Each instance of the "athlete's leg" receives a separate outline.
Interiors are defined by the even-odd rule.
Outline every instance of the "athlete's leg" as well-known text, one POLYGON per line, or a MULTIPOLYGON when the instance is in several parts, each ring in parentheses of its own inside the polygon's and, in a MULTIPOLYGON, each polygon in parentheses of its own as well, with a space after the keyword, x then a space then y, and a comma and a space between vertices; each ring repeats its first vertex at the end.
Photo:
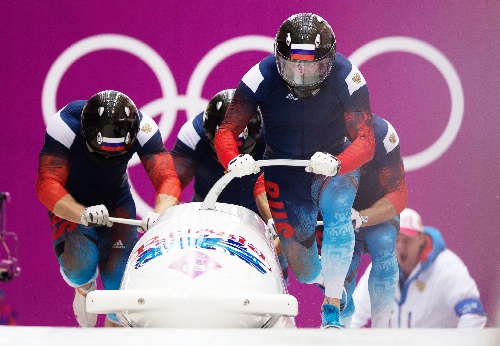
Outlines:
POLYGON ((90 283, 96 279, 97 275, 98 253, 97 247, 96 232, 94 228, 89 228, 60 218, 50 212, 54 250, 61 268, 61 273, 65 281, 72 287, 79 287, 90 283))
MULTIPOLYGON (((99 260, 99 266, 104 289, 109 290, 118 290, 120 286, 127 262, 129 256, 138 239, 138 235, 136 226, 126 225, 118 223, 114 223, 112 227, 98 228, 99 260)), ((117 217, 124 218, 135 219, 136 216, 134 202, 130 198, 117 209, 110 210, 110 214, 117 217)), ((121 324, 115 314, 107 314, 106 326, 111 326, 109 321, 116 325, 121 324)))
POLYGON ((354 248, 354 231, 351 219, 351 210, 357 188, 359 176, 358 171, 354 171, 340 176, 326 178, 318 175, 314 175, 311 192, 313 197, 317 201, 323 217, 324 225, 323 241, 322 245, 321 256, 322 273, 324 282, 325 292, 325 297, 323 310, 325 315, 329 315, 329 310, 335 311, 335 318, 331 323, 326 316, 326 325, 335 325, 339 322, 338 317, 344 282, 351 262, 354 248), (328 311, 324 309, 328 307, 328 311))
MULTIPOLYGON (((345 291, 340 302, 340 313, 342 321, 347 328, 350 326, 350 322, 354 313, 354 303, 352 297, 356 284, 357 273, 359 266, 362 254, 365 253, 365 246, 364 237, 361 236, 362 232, 355 232, 355 245, 353 255, 347 276, 344 281, 344 287, 345 291)), ((321 249, 323 237, 323 233, 324 229, 322 224, 316 227, 316 237, 318 245, 318 251, 321 256, 321 249)), ((324 295, 325 290, 323 285, 318 285, 324 295)), ((318 219, 323 222, 322 216, 318 214, 318 219)))
POLYGON ((368 283, 371 305, 371 322, 372 328, 388 328, 394 301, 396 287, 398 280, 398 266, 395 254, 395 244, 398 232, 396 226, 399 220, 395 219, 375 226, 371 226, 369 231, 367 230, 365 237, 372 261, 372 268, 370 272, 368 283))
POLYGON ((69 286, 75 288, 75 297, 73 303, 73 309, 77 320, 80 326, 85 327, 94 327, 97 321, 97 314, 90 314, 86 312, 85 303, 87 293, 95 289, 96 285, 95 283, 98 273, 97 267, 98 261, 98 254, 96 230, 93 228, 87 228, 81 225, 59 218, 55 214, 49 213, 51 220, 53 244, 55 253, 60 265, 60 271, 62 276, 69 286))
POLYGON ((314 229, 316 224, 318 209, 310 196, 309 188, 311 175, 302 170, 292 169, 275 170, 269 167, 265 174, 265 184, 268 201, 270 208, 288 264, 298 282, 307 283, 321 282, 321 268, 318 255, 314 229))
POLYGON ((344 282, 344 287, 346 291, 346 298, 345 302, 341 301, 341 309, 344 302, 344 306, 341 310, 341 318, 346 327, 349 328, 351 320, 355 310, 354 302, 352 298, 353 293, 356 286, 357 273, 362 255, 364 251, 365 243, 357 238, 358 234, 356 234, 355 246, 350 266, 346 278, 344 282))
POLYGON ((322 283, 323 281, 321 274, 321 267, 318 255, 317 255, 315 239, 313 238, 308 238, 301 242, 294 237, 289 238, 283 238, 282 242, 286 259, 292 272, 297 280, 302 283, 322 283))

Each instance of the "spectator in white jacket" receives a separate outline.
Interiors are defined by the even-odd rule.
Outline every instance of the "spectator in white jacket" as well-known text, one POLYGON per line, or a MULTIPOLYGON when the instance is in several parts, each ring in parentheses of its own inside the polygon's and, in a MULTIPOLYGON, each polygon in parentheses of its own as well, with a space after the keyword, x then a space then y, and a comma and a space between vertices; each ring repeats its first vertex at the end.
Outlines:
MULTIPOLYGON (((396 243, 396 252, 399 268, 399 282, 390 321, 390 328, 483 328, 487 322, 487 317, 483 308, 475 281, 470 275, 466 266, 458 256, 446 247, 445 243, 439 231, 432 227, 424 227, 420 216, 416 211, 407 208, 400 214, 400 230, 396 243)), ((351 328, 360 328, 368 325, 370 317, 370 303, 368 289, 368 276, 371 264, 361 278, 353 294, 355 310, 351 323, 351 328)))

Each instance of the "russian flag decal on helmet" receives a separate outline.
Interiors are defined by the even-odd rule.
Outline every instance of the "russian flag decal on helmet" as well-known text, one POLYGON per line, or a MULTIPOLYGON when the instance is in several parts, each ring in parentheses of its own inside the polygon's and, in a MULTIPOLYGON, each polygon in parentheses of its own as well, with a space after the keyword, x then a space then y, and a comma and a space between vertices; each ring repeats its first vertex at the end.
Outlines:
POLYGON ((125 137, 117 138, 102 137, 102 142, 101 147, 103 150, 112 151, 122 151, 124 150, 125 142, 125 137))
POLYGON ((292 44, 291 47, 291 59, 298 60, 310 60, 310 61, 314 60, 315 46, 314 44, 292 44))

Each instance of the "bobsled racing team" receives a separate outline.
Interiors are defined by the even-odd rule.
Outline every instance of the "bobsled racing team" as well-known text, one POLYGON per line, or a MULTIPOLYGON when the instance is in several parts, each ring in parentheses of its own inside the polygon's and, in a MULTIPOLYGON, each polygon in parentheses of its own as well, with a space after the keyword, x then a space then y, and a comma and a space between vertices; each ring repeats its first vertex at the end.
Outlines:
MULTIPOLYGON (((132 99, 119 91, 105 90, 85 99, 70 102, 49 120, 40 154, 36 189, 39 200, 48 209, 54 250, 64 281, 76 290, 72 308, 80 327, 95 327, 98 315, 85 311, 86 294, 95 289, 99 275, 105 290, 118 290, 129 255, 138 240, 138 231, 147 232, 165 209, 180 203, 182 190, 194 179, 192 201, 203 201, 211 188, 227 171, 236 176, 219 196, 218 201, 243 206, 259 214, 276 234, 275 244, 281 268, 286 276, 288 268, 299 283, 316 285, 324 297, 321 309, 321 327, 338 329, 370 325, 375 328, 448 327, 484 327, 487 322, 476 285, 461 259, 447 248, 438 229, 424 225, 417 211, 407 208, 408 194, 398 135, 392 125, 382 117, 372 114, 367 83, 358 68, 336 50, 336 38, 330 25, 315 13, 298 13, 285 20, 276 33, 274 52, 249 69, 234 89, 223 89, 208 102, 206 109, 183 125, 172 150, 168 151, 155 121, 137 108, 132 99), (110 222, 109 217, 136 219, 136 211, 126 166, 136 152, 156 192, 154 212, 143 215, 140 227, 110 222), (255 161, 268 159, 308 160, 308 167, 274 166, 259 167, 255 161), (370 254, 372 263, 359 281, 357 273, 362 253, 370 254)), ((109 327, 122 326, 115 314, 109 314, 104 324, 109 327)))

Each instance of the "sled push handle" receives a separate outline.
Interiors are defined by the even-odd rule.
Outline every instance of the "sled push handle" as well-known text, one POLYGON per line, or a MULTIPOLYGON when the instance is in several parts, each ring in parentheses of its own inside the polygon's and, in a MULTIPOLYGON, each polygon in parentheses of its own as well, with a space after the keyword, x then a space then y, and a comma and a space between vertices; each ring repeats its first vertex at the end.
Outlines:
MULTIPOLYGON (((200 209, 203 210, 215 210, 215 203, 217 199, 223 190, 230 182, 235 177, 233 172, 228 172, 216 182, 210 190, 205 199, 200 209)), ((279 159, 274 159, 270 160, 262 160, 256 161, 256 167, 273 166, 284 166, 307 167, 310 161, 308 160, 279 159)), ((140 227, 142 223, 141 220, 121 218, 115 217, 109 217, 110 222, 132 225, 140 227)))
POLYGON ((132 219, 121 218, 115 217, 109 217, 109 221, 115 223, 117 223, 131 225, 140 227, 142 224, 142 220, 132 219))
MULTIPOLYGON (((235 176, 233 172, 228 172, 215 183, 205 198, 200 210, 214 210, 217 199, 223 190, 235 176)), ((270 160, 262 160, 256 161, 256 167, 273 166, 284 166, 307 167, 309 164, 310 160, 304 160, 282 159, 274 159, 270 160)))
POLYGON ((201 294, 181 296, 172 296, 157 290, 97 290, 89 293, 86 300, 86 310, 91 313, 103 314, 112 313, 124 313, 125 310, 129 313, 151 310, 150 311, 165 309, 173 311, 184 309, 188 306, 202 307, 205 309, 220 309, 224 311, 228 311, 259 315, 273 315, 296 316, 298 312, 298 301, 294 296, 287 294, 264 294, 256 295, 248 294, 231 296, 219 294, 201 294))

